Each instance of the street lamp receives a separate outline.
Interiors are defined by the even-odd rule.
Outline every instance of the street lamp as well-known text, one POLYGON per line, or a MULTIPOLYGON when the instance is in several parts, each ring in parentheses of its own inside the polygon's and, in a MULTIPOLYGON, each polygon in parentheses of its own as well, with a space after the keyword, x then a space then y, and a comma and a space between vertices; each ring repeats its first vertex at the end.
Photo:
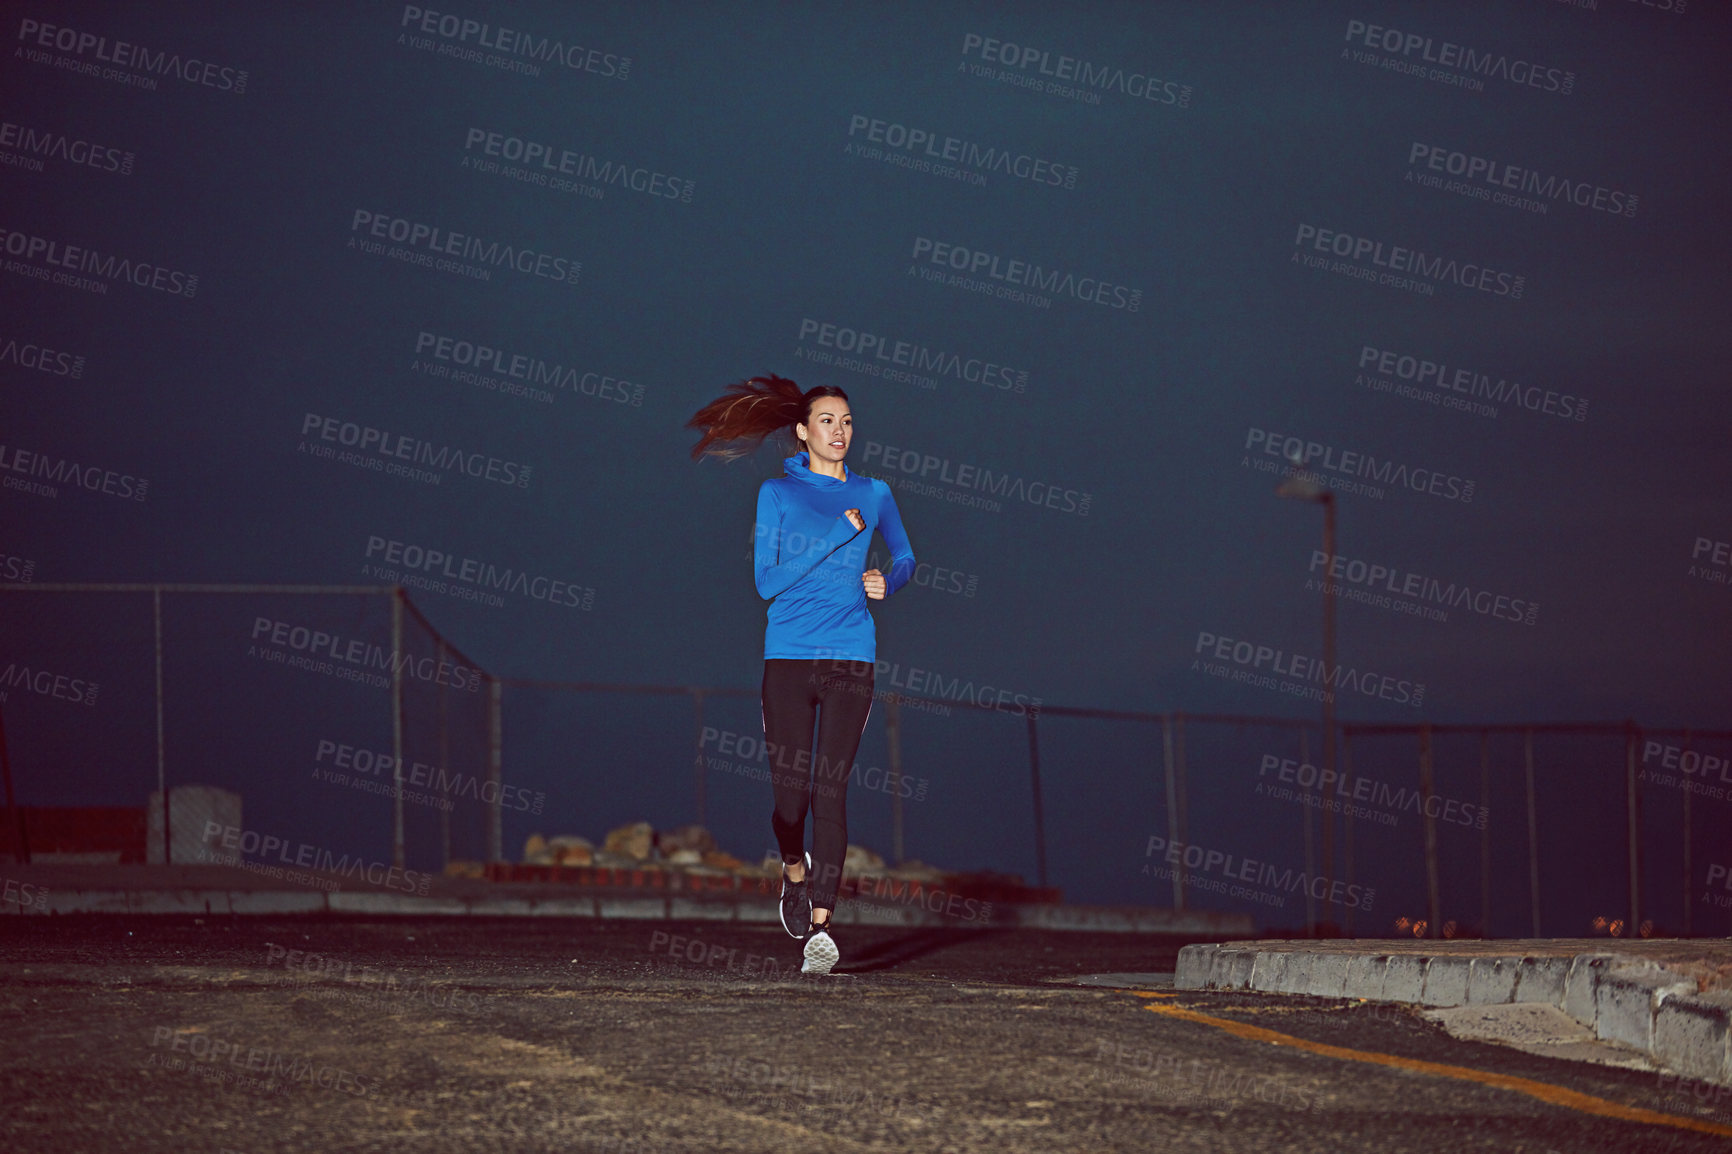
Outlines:
MULTIPOLYGON (((1333 561, 1335 554, 1336 506, 1333 492, 1315 474, 1305 470, 1302 456, 1296 451, 1287 458, 1293 467, 1275 491, 1279 497, 1321 503, 1324 513, 1324 534, 1325 576, 1323 584, 1323 648, 1322 739, 1323 743, 1321 783, 1335 781, 1335 721, 1334 716, 1336 587, 1333 577, 1333 561)), ((1332 820, 1328 806, 1319 807, 1322 829, 1323 892, 1328 895, 1332 863, 1332 820)))

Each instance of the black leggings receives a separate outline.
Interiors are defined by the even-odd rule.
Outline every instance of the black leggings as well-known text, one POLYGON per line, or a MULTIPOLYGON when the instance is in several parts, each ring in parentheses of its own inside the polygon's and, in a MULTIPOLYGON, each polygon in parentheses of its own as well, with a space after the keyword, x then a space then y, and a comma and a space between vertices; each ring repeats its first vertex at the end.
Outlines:
POLYGON ((774 800, 772 825, 784 864, 803 861, 807 808, 813 815, 813 850, 812 903, 815 908, 834 909, 847 846, 846 793, 854 758, 870 711, 875 672, 871 661, 766 659, 762 691, 762 709, 766 749, 770 757, 774 800), (813 756, 814 718, 817 730, 817 757, 813 756), (810 782, 815 769, 817 782, 815 795, 810 782))

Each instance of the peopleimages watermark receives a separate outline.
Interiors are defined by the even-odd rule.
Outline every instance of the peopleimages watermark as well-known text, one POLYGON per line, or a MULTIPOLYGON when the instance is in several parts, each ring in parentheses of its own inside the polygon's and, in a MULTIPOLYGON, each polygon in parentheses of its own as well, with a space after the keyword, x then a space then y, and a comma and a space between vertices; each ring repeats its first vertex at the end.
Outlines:
POLYGON ((850 116, 846 154, 982 185, 986 183, 985 173, 995 173, 1036 184, 1074 190, 1079 169, 1026 153, 990 146, 921 128, 856 113, 850 116))
POLYGON ((1483 91, 1487 80, 1500 80, 1519 87, 1528 87, 1559 95, 1571 95, 1577 78, 1574 72, 1498 52, 1482 51, 1466 45, 1352 19, 1348 20, 1344 40, 1363 45, 1363 50, 1343 48, 1342 56, 1353 61, 1475 91, 1483 91))
MULTIPOLYGON (((811 1063, 801 1060, 773 1063, 767 1058, 751 1056, 726 1057, 712 1053, 699 1068, 704 1073, 747 1085, 757 1092, 745 1093, 733 1088, 726 1090, 726 1099, 735 1110, 744 1107, 780 1114, 800 1109, 821 1110, 833 1116, 872 1114, 892 1119, 902 1116, 908 1105, 906 1099, 878 1095, 851 1080, 835 1084, 818 1077, 811 1063)), ((650 1146, 645 1145, 643 1154, 653 1154, 650 1146)))
POLYGON ((1485 830, 1488 815, 1483 807, 1434 794, 1426 798, 1418 789, 1391 787, 1386 783, 1266 752, 1260 759, 1255 793, 1389 826, 1397 825, 1400 813, 1409 809, 1415 814, 1478 830, 1485 830))
POLYGON ((0 905, 14 905, 22 912, 28 909, 33 909, 40 913, 46 911, 49 893, 48 888, 27 881, 23 882, 7 877, 0 889, 0 905))
POLYGON ((1698 535, 1695 539, 1691 554, 1691 562, 1686 575, 1712 584, 1732 585, 1732 543, 1698 535))
POLYGON ((471 692, 479 691, 481 676, 477 670, 455 663, 404 652, 393 653, 389 647, 291 622, 258 616, 253 623, 247 656, 352 680, 378 688, 388 688, 393 681, 386 673, 471 692))
POLYGON ((1409 148, 1406 181, 1500 205, 1545 215, 1558 200, 1577 207, 1628 218, 1636 216, 1639 199, 1637 195, 1585 181, 1575 181, 1554 175, 1543 177, 1538 170, 1463 152, 1441 145, 1414 141, 1409 148), (1458 179, 1445 181, 1444 176, 1458 179))
POLYGON ((0 163, 36 172, 44 171, 44 159, 57 160, 76 167, 128 176, 132 175, 136 158, 135 152, 69 135, 61 131, 0 120, 0 163))
MULTIPOLYGON (((937 699, 954 704, 964 703, 1016 716, 1037 715, 1042 701, 1039 697, 986 683, 977 684, 972 678, 947 676, 937 671, 879 659, 874 664, 875 696, 895 691, 910 695, 937 699)), ((816 661, 830 661, 835 668, 865 665, 829 650, 817 649, 812 657, 816 661)))
POLYGON ((196 1028, 154 1027, 150 1042, 153 1052, 146 1066, 185 1071, 205 1079, 278 1094, 294 1084, 307 1083, 359 1097, 376 1096, 383 1080, 270 1047, 214 1038, 196 1028))
POLYGON ((107 293, 109 283, 127 283, 139 288, 191 299, 197 293, 199 276, 147 261, 142 261, 19 231, 0 227, 0 252, 19 259, 5 262, 6 271, 50 283, 103 295, 107 293))
POLYGON ((69 458, 55 457, 37 450, 30 450, 0 444, 0 470, 6 474, 0 483, 5 488, 53 499, 58 497, 61 485, 141 503, 146 500, 149 488, 148 479, 95 465, 83 465, 69 458))
POLYGON ((676 960, 714 968, 720 966, 726 974, 752 978, 789 979, 797 977, 800 972, 800 962, 795 960, 783 961, 770 954, 761 955, 735 947, 729 947, 662 930, 652 932, 649 950, 653 953, 665 953, 676 960))
POLYGON ((422 976, 404 976, 327 954, 284 947, 272 942, 266 942, 266 968, 273 968, 280 964, 284 970, 317 979, 338 979, 340 988, 326 990, 329 994, 365 1007, 382 1008, 396 1003, 417 1001, 438 1009, 459 1009, 473 1013, 481 1010, 480 995, 445 983, 435 983, 422 976))
POLYGON ((363 566, 363 575, 498 606, 504 603, 495 591, 523 596, 557 606, 585 610, 593 609, 595 589, 562 579, 537 575, 512 567, 504 567, 417 544, 370 535, 364 552, 370 563, 363 566))
POLYGON ((1400 488, 1466 504, 1473 501, 1475 481, 1432 469, 1416 467, 1361 451, 1341 450, 1324 443, 1250 426, 1242 449, 1260 453, 1261 457, 1242 456, 1241 465, 1267 471, 1284 471, 1304 475, 1332 489, 1381 499, 1385 492, 1377 486, 1400 488))
POLYGON ((1326 676, 1323 660, 1299 653, 1205 631, 1198 632, 1191 669, 1209 675, 1318 701, 1339 692, 1352 693, 1417 708, 1423 704, 1425 684, 1336 663, 1326 676))
POLYGON ((392 754, 330 739, 319 739, 315 746, 313 779, 389 796, 402 793, 404 799, 448 811, 454 808, 452 799, 467 799, 537 816, 543 812, 546 796, 541 790, 532 794, 522 788, 416 760, 401 761, 392 754), (409 787, 434 791, 430 793, 410 792, 409 787))
POLYGON ((23 56, 35 63, 52 63, 73 72, 152 89, 157 87, 156 79, 172 77, 190 85, 240 95, 246 92, 248 71, 168 50, 156 51, 140 45, 70 28, 23 17, 16 40, 32 46, 23 50, 23 56), (79 59, 60 58, 51 61, 41 49, 50 49, 79 59))
MULTIPOLYGON (((12 661, 0 672, 0 688, 20 690, 51 699, 90 706, 96 703, 100 686, 96 681, 55 672, 51 670, 12 661)), ((0 691, 0 703, 8 699, 5 692, 0 691)))
POLYGON ((1144 876, 1171 879, 1182 865, 1186 886, 1279 907, 1285 905, 1285 896, 1300 891, 1314 899, 1369 913, 1373 906, 1375 889, 1279 866, 1193 843, 1173 842, 1159 835, 1149 836, 1144 856, 1151 859, 1158 853, 1169 868, 1155 867, 1146 861, 1141 871, 1144 876))
POLYGON ((860 327, 805 317, 801 318, 795 357, 883 379, 909 382, 924 388, 936 388, 940 378, 980 385, 1002 392, 1024 393, 1028 383, 1028 370, 1015 368, 995 358, 973 356, 931 347, 921 342, 898 339, 860 327))
POLYGON ((1224 1064, 1176 1055, 1097 1038, 1096 1061, 1109 1063, 1115 1071, 1100 1080, 1124 1089, 1151 1091, 1159 1095, 1167 1106, 1230 1111, 1246 1099, 1287 1110, 1317 1112, 1323 1109, 1322 1098, 1291 1086, 1287 1080, 1275 1075, 1246 1072, 1224 1064))
MULTIPOLYGON (((769 763, 773 746, 760 735, 704 726, 700 734, 700 750, 708 750, 714 742, 715 754, 703 754, 705 768, 762 781, 772 781, 769 763)), ((899 779, 881 767, 870 766, 863 769, 857 760, 850 765, 848 779, 851 785, 918 801, 925 800, 930 782, 926 779, 904 774, 899 779)), ((798 772, 811 770, 813 758, 801 750, 792 759, 778 755, 776 768, 798 772)), ((820 766, 817 774, 821 789, 829 776, 823 758, 818 758, 820 766)))
POLYGON ((1648 739, 1644 740, 1638 781, 1668 787, 1718 800, 1732 796, 1732 758, 1706 753, 1698 749, 1648 739), (1710 785, 1710 779, 1719 783, 1710 785))
POLYGON ((427 893, 433 875, 343 853, 339 855, 329 849, 207 819, 200 837, 200 859, 254 870, 289 868, 319 872, 421 896, 427 893), (251 861, 252 856, 268 857, 273 853, 277 854, 275 863, 251 861), (231 853, 218 853, 216 846, 231 853))
POLYGON ((1033 46, 968 32, 963 38, 963 60, 958 69, 981 78, 990 79, 1092 105, 1100 105, 1102 92, 1113 92, 1131 99, 1180 108, 1189 108, 1193 87, 1142 71, 1111 65, 1098 65, 1086 60, 1033 46), (986 66, 995 64, 1002 66, 999 71, 986 66), (971 62, 970 57, 978 57, 979 65, 971 62))
POLYGON ((32 583, 36 565, 35 560, 0 552, 0 580, 21 583, 32 583))
POLYGON ((909 275, 1028 304, 1032 294, 1042 301, 1051 298, 1037 295, 1068 296, 1081 302, 1132 313, 1139 312, 1144 291, 1100 278, 1024 260, 917 235, 913 242, 909 275))
POLYGON ((1525 275, 1499 270, 1475 261, 1464 261, 1407 247, 1301 222, 1297 227, 1290 261, 1316 270, 1332 272, 1390 287, 1432 296, 1434 284, 1447 284, 1514 301, 1524 298, 1525 275), (1333 261, 1312 254, 1323 253, 1339 258, 1333 261))
MULTIPOLYGON (((950 593, 972 598, 976 595, 979 585, 979 575, 924 561, 918 561, 909 579, 911 584, 938 592, 950 593)), ((881 553, 869 552, 866 561, 867 569, 875 568, 888 573, 893 563, 888 551, 881 553)))
POLYGON ((1707 869, 1704 885, 1709 888, 1705 891, 1702 901, 1724 908, 1732 907, 1732 872, 1727 865, 1720 863, 1711 863, 1707 869), (1711 891, 1717 882, 1726 893, 1716 894, 1711 891))
POLYGON ((308 412, 302 418, 299 452, 425 483, 440 484, 453 468, 458 475, 485 480, 504 486, 528 489, 532 466, 458 448, 333 417, 308 412))
POLYGON ((896 488, 998 513, 1004 506, 995 497, 1086 517, 1091 511, 1092 493, 1044 481, 1030 481, 1022 477, 972 464, 957 464, 947 458, 868 439, 861 459, 864 465, 877 461, 881 467, 899 474, 892 482, 896 488))
POLYGON ((652 199, 691 204, 696 183, 647 167, 617 162, 565 147, 472 126, 466 132, 462 166, 488 174, 499 174, 515 180, 603 200, 607 186, 644 195, 652 199))
POLYGON ((1585 421, 1589 405, 1587 398, 1499 377, 1495 382, 1488 374, 1425 357, 1366 345, 1360 346, 1355 384, 1372 390, 1496 420, 1499 413, 1498 404, 1508 404, 1527 411, 1576 422, 1585 421))
POLYGON ((499 242, 380 212, 358 209, 353 211, 348 246, 368 255, 379 255, 423 267, 481 280, 491 280, 493 269, 504 269, 557 283, 576 285, 581 274, 582 262, 531 247, 499 242), (387 250, 386 239, 394 246, 387 250))
POLYGON ((1439 621, 1448 621, 1448 608, 1464 609, 1485 617, 1531 626, 1536 623, 1539 604, 1531 600, 1494 593, 1465 582, 1448 582, 1396 567, 1312 550, 1305 590, 1334 594, 1359 603, 1439 621))
POLYGON ((22 341, 14 337, 6 337, 0 345, 0 364, 10 364, 50 375, 78 379, 82 377, 86 362, 85 356, 55 349, 29 340, 22 341))
POLYGON ((500 393, 552 404, 557 390, 610 403, 641 407, 646 386, 602 371, 559 363, 478 341, 422 330, 416 334, 411 370, 500 393))
POLYGON ((405 5, 399 23, 399 29, 410 29, 422 36, 399 33, 399 43, 445 56, 538 77, 543 66, 558 66, 572 72, 583 72, 623 81, 629 78, 632 57, 545 36, 414 5, 405 5))

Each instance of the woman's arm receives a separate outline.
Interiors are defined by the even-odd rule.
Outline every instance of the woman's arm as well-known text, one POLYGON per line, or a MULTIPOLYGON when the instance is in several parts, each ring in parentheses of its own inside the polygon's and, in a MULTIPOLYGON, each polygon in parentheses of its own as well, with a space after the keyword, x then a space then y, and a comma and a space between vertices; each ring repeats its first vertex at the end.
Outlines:
POLYGON ((886 595, 893 594, 909 580, 915 568, 915 557, 888 485, 884 485, 880 495, 878 529, 890 551, 891 568, 886 577, 886 595))
POLYGON ((757 590, 762 598, 771 601, 804 577, 825 558, 860 532, 846 516, 838 517, 826 537, 809 542, 805 550, 784 558, 780 557, 783 538, 783 501, 777 487, 766 483, 760 487, 754 531, 754 573, 757 590))

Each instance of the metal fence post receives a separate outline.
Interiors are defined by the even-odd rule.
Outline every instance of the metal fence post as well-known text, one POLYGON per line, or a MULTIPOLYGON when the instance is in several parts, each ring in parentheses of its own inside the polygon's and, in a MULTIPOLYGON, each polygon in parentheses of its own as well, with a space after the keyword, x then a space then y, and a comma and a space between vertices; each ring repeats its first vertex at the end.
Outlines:
POLYGON ((1481 823, 1481 936, 1491 938, 1491 850, 1489 820, 1490 769, 1489 756, 1489 734, 1482 729, 1480 736, 1480 811, 1479 816, 1481 823))
POLYGON ((1637 763, 1636 756, 1638 733, 1634 721, 1626 722, 1626 788, 1629 858, 1629 901, 1630 917, 1628 928, 1630 935, 1637 935, 1641 924, 1640 879, 1640 797, 1637 784, 1637 763))
POLYGON ((1161 716, 1168 840, 1169 849, 1174 846, 1180 847, 1172 875, 1173 909, 1177 911, 1184 911, 1183 858, 1183 849, 1179 826, 1174 749, 1173 716, 1164 712, 1161 716))
POLYGON ((901 790, 902 770, 899 699, 893 693, 886 704, 886 732, 889 761, 892 820, 892 858, 899 865, 905 860, 903 799, 901 790))
POLYGON ((1526 729, 1524 733, 1524 755, 1527 819, 1531 920, 1531 936, 1536 939, 1541 937, 1541 906, 1539 884, 1539 853, 1537 837, 1537 817, 1534 766, 1533 729, 1526 729))
POLYGON ((396 586, 391 597, 392 669, 391 695, 394 787, 392 809, 393 818, 392 849, 393 866, 401 870, 405 865, 405 824, 402 765, 403 757, 403 587, 396 586))
MULTIPOLYGON (((1685 938, 1693 936, 1692 835, 1692 789, 1686 788, 1683 792, 1682 807, 1682 874, 1684 903, 1683 907, 1682 932, 1685 938)), ((1684 735, 1683 744, 1686 757, 1691 747, 1691 733, 1687 730, 1684 735)))
MULTIPOLYGON (((1305 893, 1306 937, 1311 938, 1316 936, 1315 900, 1310 880, 1316 877, 1316 862, 1313 840, 1313 818, 1311 800, 1311 787, 1304 782, 1304 774, 1301 768, 1300 776, 1304 799, 1301 809, 1303 817, 1304 868, 1307 881, 1305 893)), ((1308 734, 1302 726, 1299 730, 1300 762, 1302 767, 1309 764, 1308 734)))
POLYGON ((1428 905, 1428 937, 1438 937, 1441 932, 1441 909, 1438 875, 1436 830, 1430 802, 1434 794, 1432 729, 1430 723, 1423 723, 1420 732, 1420 786, 1422 801, 1422 821, 1428 905))
POLYGON ((700 688, 691 689, 694 713, 694 782, 697 822, 698 826, 706 826, 707 803, 706 780, 703 749, 704 711, 704 691, 700 688))
MULTIPOLYGON (((1343 823, 1343 865, 1347 892, 1351 893, 1356 880, 1354 868, 1353 845, 1353 820, 1344 814, 1343 823)), ((1342 781, 1352 781, 1351 737, 1347 727, 1343 726, 1340 737, 1342 758, 1342 781)), ((1344 907, 1344 934, 1348 937, 1354 937, 1354 926, 1353 922, 1354 906, 1349 904, 1344 907)))
POLYGON ((169 793, 166 786, 165 759, 164 690, 164 671, 163 667, 164 649, 161 603, 161 587, 153 587, 154 642, 155 646, 155 693, 158 790, 162 800, 164 866, 173 864, 169 793))
POLYGON ((1027 716, 1034 818, 1038 885, 1045 887, 1047 882, 1046 846, 1045 842, 1037 724, 1036 713, 1029 709, 1027 716))
POLYGON ((502 815, 500 802, 502 775, 502 682, 499 678, 489 677, 488 729, 488 776, 494 787, 493 793, 496 800, 492 804, 487 833, 487 855, 490 862, 503 861, 502 844, 502 815))
MULTIPOLYGON (((436 689, 437 712, 437 739, 440 788, 442 792, 448 779, 449 748, 448 733, 448 702, 445 679, 439 678, 436 689)), ((438 807, 440 830, 442 863, 448 866, 451 860, 450 810, 444 803, 438 807)), ((443 670, 446 662, 446 645, 442 637, 437 640, 436 650, 437 662, 436 669, 443 670)))

